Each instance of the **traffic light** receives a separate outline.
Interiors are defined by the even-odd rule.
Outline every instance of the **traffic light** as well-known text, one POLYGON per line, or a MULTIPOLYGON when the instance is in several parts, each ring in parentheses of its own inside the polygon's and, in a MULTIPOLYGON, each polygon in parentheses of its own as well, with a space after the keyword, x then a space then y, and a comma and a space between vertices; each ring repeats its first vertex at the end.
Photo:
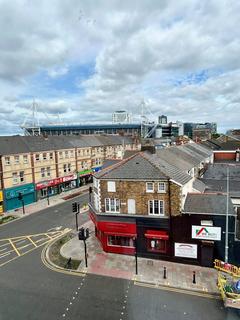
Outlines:
POLYGON ((86 239, 89 238, 89 230, 90 229, 86 228, 86 232, 85 237, 86 239))
POLYGON ((73 213, 77 213, 78 211, 78 206, 77 202, 73 202, 75 203, 72 203, 72 211, 73 213))
POLYGON ((18 195, 18 200, 22 200, 23 198, 23 196, 21 192, 19 192, 18 195))
POLYGON ((84 240, 85 239, 84 234, 84 228, 83 227, 79 229, 79 231, 78 236, 79 240, 84 240))

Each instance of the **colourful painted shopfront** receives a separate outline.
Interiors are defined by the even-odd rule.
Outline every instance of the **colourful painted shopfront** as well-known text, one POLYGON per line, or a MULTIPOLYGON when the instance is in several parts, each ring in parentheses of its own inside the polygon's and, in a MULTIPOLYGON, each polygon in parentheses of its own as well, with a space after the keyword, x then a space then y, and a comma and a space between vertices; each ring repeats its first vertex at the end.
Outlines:
POLYGON ((35 185, 31 183, 32 184, 27 184, 15 187, 9 188, 4 190, 4 202, 5 210, 7 211, 12 210, 18 208, 22 206, 22 201, 18 199, 19 193, 21 193, 23 197, 24 204, 27 205, 32 203, 36 201, 35 190, 35 185))
POLYGON ((4 210, 3 205, 3 194, 1 190, 0 193, 0 214, 2 214, 4 210))

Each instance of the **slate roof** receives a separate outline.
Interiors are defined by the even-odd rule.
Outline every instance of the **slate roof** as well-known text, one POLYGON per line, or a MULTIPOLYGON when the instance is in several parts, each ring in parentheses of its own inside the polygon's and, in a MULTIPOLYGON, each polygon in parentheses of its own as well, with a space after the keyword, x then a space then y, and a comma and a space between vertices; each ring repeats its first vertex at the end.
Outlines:
POLYGON ((206 186, 203 181, 199 180, 200 179, 195 179, 193 183, 193 189, 196 189, 194 190, 201 192, 199 193, 203 193, 205 191, 206 187, 206 186))
MULTIPOLYGON (((183 213, 209 214, 227 215, 226 214, 226 206, 227 196, 222 194, 209 194, 205 193, 203 194, 199 193, 195 194, 191 193, 188 193, 185 202, 183 213)), ((235 215, 235 212, 230 198, 229 201, 229 215, 235 215)))
POLYGON ((0 136, 0 155, 6 155, 23 153, 47 151, 65 149, 69 149, 77 147, 89 147, 110 145, 131 144, 133 143, 133 139, 129 137, 125 137, 114 135, 105 136, 93 135, 87 136, 50 136, 46 137, 40 136, 0 136))
POLYGON ((120 179, 141 180, 155 180, 168 179, 168 176, 166 175, 157 168, 149 161, 145 158, 141 152, 125 160, 123 160, 119 163, 97 173, 95 175, 96 178, 107 179, 120 179))

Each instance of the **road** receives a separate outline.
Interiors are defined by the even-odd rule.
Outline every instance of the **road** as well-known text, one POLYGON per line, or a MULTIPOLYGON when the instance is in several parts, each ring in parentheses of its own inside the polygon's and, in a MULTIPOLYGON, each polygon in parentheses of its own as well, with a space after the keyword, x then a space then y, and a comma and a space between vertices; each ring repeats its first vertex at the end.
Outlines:
MULTIPOLYGON (((12 320, 58 319, 115 320, 136 319, 141 320, 172 319, 221 320, 225 319, 232 320, 238 319, 235 312, 224 310, 220 300, 209 299, 150 288, 137 286, 131 281, 91 275, 81 276, 72 276, 50 270, 41 262, 41 254, 42 248, 37 248, 31 252, 12 261, 0 268, 0 320, 12 320)), ((22 235, 45 232, 49 229, 60 225, 64 227, 74 227, 75 222, 71 210, 71 201, 45 210, 4 226, 0 228, 1 238, 22 235)), ((87 215, 82 214, 80 218, 81 224, 87 220, 87 215)))

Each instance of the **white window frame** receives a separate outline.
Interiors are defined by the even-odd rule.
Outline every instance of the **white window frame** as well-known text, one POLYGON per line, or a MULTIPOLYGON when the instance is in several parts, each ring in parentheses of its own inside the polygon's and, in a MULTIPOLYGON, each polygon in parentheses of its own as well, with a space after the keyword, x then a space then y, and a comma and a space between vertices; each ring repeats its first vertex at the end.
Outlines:
POLYGON ((15 164, 19 164, 20 160, 19 162, 19 156, 14 156, 14 162, 15 164))
POLYGON ((165 204, 163 200, 153 199, 154 200, 149 200, 148 203, 148 214, 154 216, 164 216, 165 214, 165 204), (158 204, 158 213, 154 213, 155 205, 157 202, 158 204), (154 212, 149 212, 152 211, 154 212))
POLYGON ((158 193, 166 193, 166 183, 164 182, 158 182, 158 193), (160 187, 160 185, 163 185, 164 187, 162 190, 160 187))
POLYGON ((146 182, 146 192, 149 193, 154 193, 154 182, 146 182), (152 185, 152 189, 149 189, 148 186, 149 185, 151 184, 152 185))
POLYGON ((50 177, 51 175, 51 167, 47 167, 47 176, 50 177))
POLYGON ((114 181, 107 181, 107 191, 110 192, 116 192, 116 182, 114 181))
POLYGON ((28 155, 23 155, 23 163, 26 164, 28 163, 28 155))
POLYGON ((13 172, 12 174, 13 184, 18 184, 19 180, 18 173, 17 172, 13 172))
POLYGON ((43 179, 46 175, 45 174, 45 168, 41 168, 41 176, 43 179))
POLYGON ((24 171, 20 171, 19 174, 19 179, 20 183, 24 182, 25 180, 24 175, 24 171))
POLYGON ((111 213, 120 213, 120 200, 116 198, 105 198, 105 211, 111 213))
POLYGON ((10 165, 11 164, 10 157, 5 157, 5 165, 10 165))

